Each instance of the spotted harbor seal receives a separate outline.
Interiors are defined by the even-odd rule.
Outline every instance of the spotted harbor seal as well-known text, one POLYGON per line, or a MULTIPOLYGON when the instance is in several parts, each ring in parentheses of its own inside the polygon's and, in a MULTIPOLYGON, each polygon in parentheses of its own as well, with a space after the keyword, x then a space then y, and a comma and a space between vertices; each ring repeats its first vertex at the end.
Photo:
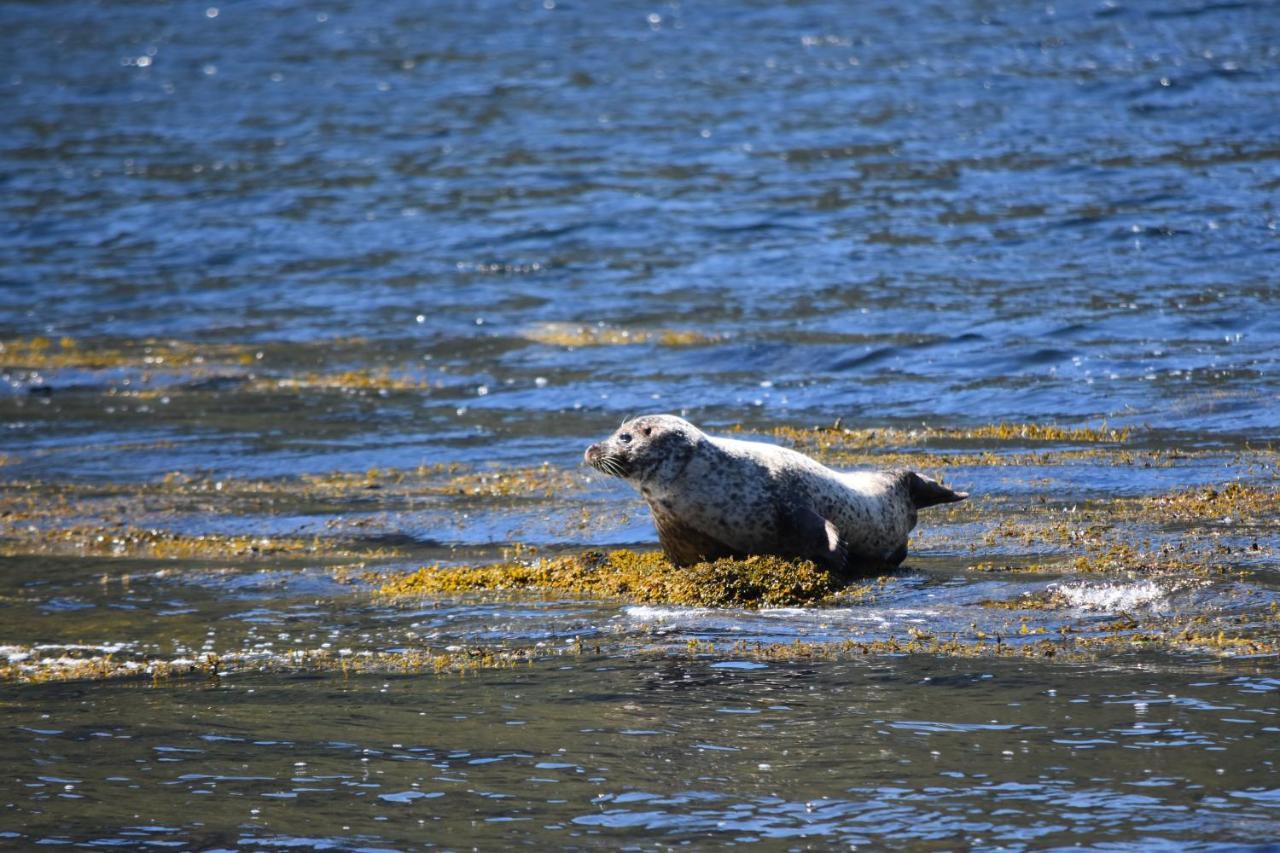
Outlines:
POLYGON ((621 478, 638 489, 649 505, 664 552, 674 565, 685 566, 717 558, 768 555, 811 560, 833 572, 852 574, 896 567, 906 557, 908 532, 915 526, 919 508, 963 500, 968 496, 912 471, 842 473, 831 469, 796 451, 770 444, 709 436, 682 418, 669 415, 648 415, 625 421, 612 436, 586 449, 584 461, 603 473, 621 478))

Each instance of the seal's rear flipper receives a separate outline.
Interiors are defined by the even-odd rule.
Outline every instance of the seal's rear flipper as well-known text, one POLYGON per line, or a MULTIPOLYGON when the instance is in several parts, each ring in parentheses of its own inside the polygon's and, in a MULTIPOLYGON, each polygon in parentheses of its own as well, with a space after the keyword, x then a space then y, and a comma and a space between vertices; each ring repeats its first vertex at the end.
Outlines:
POLYGON ((965 499, 969 496, 967 492, 956 492, 932 479, 913 472, 907 472, 905 476, 908 490, 914 506, 918 509, 945 503, 957 502, 965 499))
POLYGON ((786 555, 812 560, 819 566, 834 573, 845 573, 848 562, 848 550, 838 530, 832 522, 808 507, 790 506, 782 519, 782 540, 787 543, 786 555))

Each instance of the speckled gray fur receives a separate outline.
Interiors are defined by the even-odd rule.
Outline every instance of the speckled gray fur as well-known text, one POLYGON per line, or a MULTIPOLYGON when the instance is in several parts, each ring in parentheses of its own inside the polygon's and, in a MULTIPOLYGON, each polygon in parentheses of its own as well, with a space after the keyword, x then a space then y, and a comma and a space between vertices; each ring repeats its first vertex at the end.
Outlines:
POLYGON ((628 481, 642 493, 652 512, 662 546, 673 563, 681 566, 719 557, 764 554, 812 560, 831 569, 848 573, 872 571, 897 565, 905 558, 908 534, 917 522, 917 508, 968 497, 911 471, 839 473, 794 450, 768 444, 709 436, 681 418, 669 415, 647 415, 627 421, 609 438, 586 449, 585 460, 600 470, 628 481))

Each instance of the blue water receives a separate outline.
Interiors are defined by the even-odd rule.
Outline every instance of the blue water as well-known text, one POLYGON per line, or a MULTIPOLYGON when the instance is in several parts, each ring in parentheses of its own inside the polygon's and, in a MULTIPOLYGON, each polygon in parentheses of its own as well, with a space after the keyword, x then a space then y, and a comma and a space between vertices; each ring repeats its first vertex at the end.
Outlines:
MULTIPOLYGON (((452 425, 459 400, 482 422, 549 413, 587 435, 637 409, 688 409, 708 420, 735 420, 757 406, 769 417, 975 421, 1003 419, 1117 420, 1190 430, 1271 435, 1276 431, 1277 286, 1280 88, 1275 4, 926 5, 906 13, 889 4, 846 9, 826 4, 657 5, 542 4, 131 4, 124 7, 77 3, 7 4, 3 219, 0 334, 296 343, 359 335, 379 343, 368 362, 447 371, 445 393, 390 405, 390 415, 436 431, 452 425), (693 329, 724 338, 717 346, 563 351, 529 342, 521 333, 543 322, 693 329)), ((13 436, 20 446, 48 428, 58 409, 13 436)), ((367 436, 366 412, 337 422, 367 436)), ((193 430, 158 414, 151 429, 193 430)))

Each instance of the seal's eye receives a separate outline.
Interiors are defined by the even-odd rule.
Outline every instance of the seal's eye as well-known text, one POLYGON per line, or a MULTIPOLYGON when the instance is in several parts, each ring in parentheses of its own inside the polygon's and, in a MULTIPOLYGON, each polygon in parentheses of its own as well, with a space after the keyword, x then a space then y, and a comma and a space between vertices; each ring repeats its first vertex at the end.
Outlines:
POLYGON ((623 433, 619 435, 619 441, 624 444, 632 442, 632 435, 629 433, 623 433))

